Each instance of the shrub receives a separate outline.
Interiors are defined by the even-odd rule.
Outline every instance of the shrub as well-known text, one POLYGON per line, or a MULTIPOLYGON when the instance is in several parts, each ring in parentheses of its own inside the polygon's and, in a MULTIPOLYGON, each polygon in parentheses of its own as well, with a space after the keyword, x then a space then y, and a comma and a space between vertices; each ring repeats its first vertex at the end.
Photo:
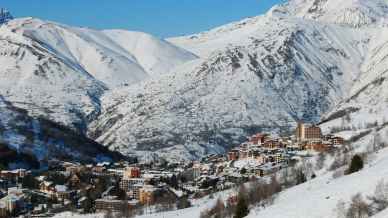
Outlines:
POLYGON ((374 214, 375 214, 388 208, 388 183, 384 182, 384 179, 377 184, 375 191, 373 195, 368 197, 368 198, 371 202, 371 208, 373 208, 374 212, 373 210, 374 214))

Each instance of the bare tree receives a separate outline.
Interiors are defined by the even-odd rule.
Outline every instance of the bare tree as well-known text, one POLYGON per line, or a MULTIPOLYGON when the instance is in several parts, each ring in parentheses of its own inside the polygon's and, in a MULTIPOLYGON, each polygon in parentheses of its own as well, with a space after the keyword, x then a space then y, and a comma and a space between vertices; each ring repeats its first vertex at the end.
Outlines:
POLYGON ((218 198, 215 205, 212 208, 208 209, 207 209, 201 212, 200 217, 201 218, 222 218, 227 217, 227 211, 224 203, 221 198, 218 198))
POLYGON ((218 198, 216 204, 213 209, 214 211, 215 216, 213 217, 217 218, 221 218, 225 217, 225 205, 221 198, 218 198))
POLYGON ((372 210, 373 208, 373 213, 377 213, 387 208, 388 208, 388 183, 384 182, 384 180, 383 180, 379 182, 376 187, 373 196, 369 196, 368 199, 372 202, 371 204, 372 210))
POLYGON ((326 155, 322 152, 320 152, 317 158, 316 164, 315 167, 316 170, 321 170, 324 166, 324 164, 326 160, 326 155))
POLYGON ((370 207, 364 199, 361 194, 356 194, 356 195, 352 197, 351 203, 346 215, 346 218, 366 218, 373 214, 372 213, 370 207))

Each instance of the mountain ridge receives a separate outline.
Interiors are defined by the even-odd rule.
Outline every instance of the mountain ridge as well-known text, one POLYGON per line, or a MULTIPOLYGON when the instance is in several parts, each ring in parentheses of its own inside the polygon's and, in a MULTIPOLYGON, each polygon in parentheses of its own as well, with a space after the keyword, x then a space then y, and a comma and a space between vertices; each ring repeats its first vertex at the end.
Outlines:
MULTIPOLYGON (((241 142, 248 135, 258 131, 280 132, 290 131, 297 121, 318 123, 328 117, 335 117, 344 108, 336 109, 337 105, 342 105, 359 84, 360 77, 367 75, 362 66, 372 65, 369 58, 373 49, 373 41, 385 27, 375 22, 366 22, 359 20, 355 23, 348 23, 337 16, 350 8, 355 8, 363 12, 366 6, 376 6, 377 2, 365 1, 346 1, 345 7, 338 7, 338 11, 326 11, 327 8, 333 8, 338 3, 331 1, 305 1, 312 4, 305 6, 302 0, 290 2, 274 7, 266 14, 225 25, 205 32, 183 37, 166 39, 200 56, 201 60, 179 68, 175 72, 157 79, 144 82, 121 92, 107 95, 103 100, 105 106, 100 117, 92 124, 90 130, 102 133, 94 135, 98 141, 124 153, 135 153, 140 156, 150 151, 157 152, 159 156, 197 158, 208 153, 217 153, 241 142), (325 14, 316 19, 303 14, 304 10, 291 12, 297 6, 311 7, 318 2, 322 2, 322 9, 331 19, 326 19, 325 14), (284 13, 280 9, 289 11, 284 13)), ((329 132, 329 125, 338 126, 336 122, 330 122, 322 127, 329 132)), ((373 81, 377 72, 367 73, 373 81)), ((377 14, 371 13, 372 17, 377 14)))
POLYGON ((282 134, 290 133, 297 120, 322 124, 324 131, 330 131, 330 126, 336 127, 345 124, 344 119, 350 117, 349 126, 383 119, 386 103, 377 99, 388 96, 384 91, 386 70, 387 43, 385 37, 388 33, 384 15, 381 19, 375 19, 387 10, 385 1, 346 0, 341 7, 334 0, 293 0, 274 7, 265 14, 229 24, 204 32, 188 36, 159 40, 147 34, 120 30, 97 31, 85 28, 77 28, 28 18, 11 21, 0 28, 4 44, 0 59, 3 63, 3 84, 13 81, 12 85, 4 85, 0 92, 6 99, 27 110, 33 104, 44 109, 30 109, 29 113, 42 116, 75 129, 113 150, 128 155, 149 156, 182 159, 196 159, 210 153, 220 153, 245 140, 247 135, 261 131, 282 134), (18 44, 12 46, 7 40, 32 47, 32 52, 23 51, 18 44), (67 79, 62 81, 56 77, 59 71, 67 79), (362 118, 367 114, 372 115, 368 121, 362 118), (23 81, 34 77, 35 83, 23 81), (14 87, 27 91, 20 94, 14 87), (31 66, 38 71, 29 72, 31 66))

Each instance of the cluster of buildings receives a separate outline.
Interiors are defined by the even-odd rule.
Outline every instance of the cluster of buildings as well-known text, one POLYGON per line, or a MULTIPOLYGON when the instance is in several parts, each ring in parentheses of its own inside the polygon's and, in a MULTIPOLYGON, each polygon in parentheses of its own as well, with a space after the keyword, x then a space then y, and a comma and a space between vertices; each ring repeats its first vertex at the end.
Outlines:
POLYGON ((175 200, 183 195, 165 182, 170 180, 177 173, 172 172, 151 170, 146 170, 136 166, 132 166, 128 163, 102 163, 94 165, 87 165, 76 163, 57 161, 53 161, 47 170, 30 171, 23 169, 8 171, 0 171, 0 218, 16 217, 21 215, 36 216, 50 216, 54 214, 69 210, 76 210, 81 213, 129 210, 146 205, 150 206, 164 200, 160 196, 175 200))
POLYGON ((343 145, 345 141, 342 137, 331 135, 323 135, 320 127, 313 125, 307 125, 303 123, 298 123, 295 136, 296 140, 292 142, 294 146, 302 150, 313 150, 321 152, 324 152, 334 147, 338 146, 343 145))
POLYGON ((247 141, 232 149, 226 155, 210 155, 199 161, 166 163, 161 165, 156 164, 150 165, 124 162, 116 163, 102 163, 90 165, 52 160, 48 164, 48 169, 37 171, 17 170, 0 172, 0 218, 28 214, 43 216, 53 214, 71 209, 83 213, 110 211, 128 211, 149 208, 168 203, 177 209, 178 202, 183 198, 198 198, 213 192, 235 187, 244 182, 248 181, 252 176, 261 177, 275 173, 286 166, 297 156, 308 150, 323 152, 345 143, 343 138, 331 135, 323 135, 321 129, 316 126, 299 123, 296 129, 295 135, 287 137, 275 137, 268 134, 260 133, 250 136, 247 141))
POLYGON ((236 163, 255 171, 257 175, 263 176, 275 172, 288 164, 291 159, 301 151, 308 151, 325 152, 336 147, 344 144, 344 139, 340 137, 332 135, 323 135, 320 127, 309 124, 299 123, 296 129, 294 136, 282 137, 273 137, 269 134, 258 133, 250 137, 248 141, 230 150, 227 154, 227 159, 230 161, 235 161, 236 163))
POLYGON ((12 215, 16 214, 21 211, 25 210, 26 206, 25 202, 26 198, 26 195, 18 185, 18 181, 31 173, 32 172, 22 169, 18 169, 10 171, 6 170, 0 171, 0 198, 1 196, 0 203, 0 217, 8 217, 12 215))

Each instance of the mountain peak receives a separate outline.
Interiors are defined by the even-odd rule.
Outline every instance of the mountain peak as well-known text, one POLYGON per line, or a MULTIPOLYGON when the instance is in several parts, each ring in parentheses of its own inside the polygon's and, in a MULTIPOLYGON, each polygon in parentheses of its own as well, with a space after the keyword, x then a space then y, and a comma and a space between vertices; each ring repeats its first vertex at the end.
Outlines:
POLYGON ((282 5, 274 7, 270 12, 279 12, 283 14, 315 20, 320 22, 340 24, 355 27, 359 27, 368 26, 374 24, 384 24, 388 23, 388 2, 385 0, 340 0, 342 1, 334 0, 290 0, 290 1, 282 5))
POLYGON ((2 24, 8 22, 8 21, 13 19, 13 17, 9 11, 3 8, 0 8, 0 24, 2 24))

